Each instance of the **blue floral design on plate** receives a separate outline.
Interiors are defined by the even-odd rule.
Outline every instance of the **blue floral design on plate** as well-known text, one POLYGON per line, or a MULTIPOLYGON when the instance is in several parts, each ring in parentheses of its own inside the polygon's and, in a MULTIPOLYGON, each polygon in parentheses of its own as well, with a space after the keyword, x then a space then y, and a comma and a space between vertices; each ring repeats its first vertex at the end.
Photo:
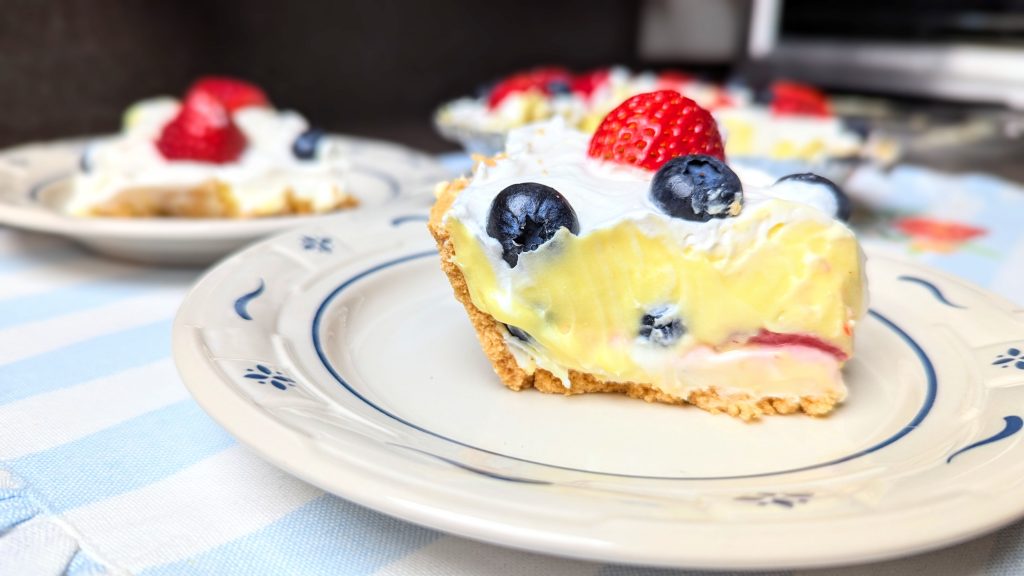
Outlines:
POLYGON ((796 506, 808 503, 814 497, 813 493, 805 492, 782 493, 770 492, 760 492, 750 495, 737 497, 733 500, 757 505, 762 507, 771 505, 783 508, 790 509, 796 506))
POLYGON ((1019 348, 1011 347, 1003 354, 999 354, 992 363, 992 365, 1000 366, 1002 368, 1007 368, 1012 365, 1015 369, 1024 370, 1024 352, 1019 348))
POLYGON ((253 319, 247 308, 249 303, 260 296, 265 289, 265 284, 263 279, 261 277, 258 287, 252 291, 247 293, 235 300, 234 307, 236 314, 245 320, 251 320, 253 319))
POLYGON ((1004 428, 999 432, 989 437, 976 442, 958 450, 949 456, 946 461, 947 464, 951 463, 954 458, 967 451, 999 441, 1014 435, 1024 427, 1024 419, 1016 415, 1004 416, 1004 428))
POLYGON ((256 364, 255 367, 246 369, 245 378, 253 380, 261 384, 269 384, 282 391, 287 391, 289 387, 295 387, 295 381, 285 375, 281 372, 270 368, 262 364, 256 364))
POLYGON ((333 240, 331 237, 323 236, 314 236, 304 235, 301 239, 301 245, 304 251, 313 251, 323 253, 333 253, 333 240))

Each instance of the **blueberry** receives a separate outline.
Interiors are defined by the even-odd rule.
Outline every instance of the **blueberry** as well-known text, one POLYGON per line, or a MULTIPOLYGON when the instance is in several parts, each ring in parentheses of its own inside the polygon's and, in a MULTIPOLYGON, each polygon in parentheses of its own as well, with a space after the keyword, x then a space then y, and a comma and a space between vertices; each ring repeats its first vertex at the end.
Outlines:
POLYGON ((498 240, 503 247, 503 258, 511 267, 515 267, 520 253, 533 251, 553 237, 560 228, 566 228, 573 234, 578 234, 579 226, 576 213, 566 199, 556 190, 542 184, 531 182, 525 182, 511 185, 502 190, 491 203, 487 226, 488 235, 498 240))
POLYGON ((747 81, 743 78, 739 76, 731 76, 724 82, 724 87, 727 92, 746 92, 751 90, 751 89, 747 81))
POLYGON ((292 148, 294 156, 302 160, 310 160, 316 158, 319 143, 325 135, 324 130, 317 128, 309 128, 298 136, 293 143, 292 148))
POLYGON ((642 316, 639 337, 651 343, 661 346, 670 346, 681 338, 687 332, 674 307, 666 306, 659 306, 648 311, 642 316))
POLYGON ((480 84, 475 88, 473 92, 474 96, 478 99, 486 100, 489 96, 493 89, 497 83, 496 81, 493 81, 480 84))
POLYGON ((773 91, 769 88, 765 87, 761 87, 753 92, 753 99, 754 103, 768 106, 772 101, 774 97, 773 91))
POLYGON ((505 323, 505 327, 508 331, 510 335, 521 341, 526 342, 530 342, 532 339, 528 333, 521 329, 512 325, 506 324, 505 323))
POLYGON ((872 127, 872 122, 868 119, 864 118, 844 117, 841 120, 844 127, 853 132, 862 138, 867 139, 870 134, 872 127))
POLYGON ((87 174, 91 172, 92 167, 91 154, 91 146, 86 146, 83 150, 79 158, 79 165, 80 171, 87 174))
POLYGON ((724 218, 735 214, 735 207, 742 206, 743 196, 742 186, 738 177, 725 163, 713 157, 704 155, 691 155, 672 159, 662 166, 653 178, 650 191, 651 200, 664 212, 672 216, 688 220, 705 222, 713 218, 724 218))
MULTIPOLYGON (((836 218, 845 222, 849 221, 852 210, 851 202, 848 196, 834 183, 830 180, 821 176, 811 173, 799 173, 785 176, 779 179, 773 186, 774 189, 784 183, 791 182, 807 184, 819 190, 825 190, 830 194, 835 204, 834 211, 832 215, 836 218)), ((797 197, 792 199, 799 200, 797 197)))
POLYGON ((553 95, 566 94, 571 94, 572 92, 571 87, 568 82, 561 80, 554 80, 547 83, 547 89, 548 93, 553 95))

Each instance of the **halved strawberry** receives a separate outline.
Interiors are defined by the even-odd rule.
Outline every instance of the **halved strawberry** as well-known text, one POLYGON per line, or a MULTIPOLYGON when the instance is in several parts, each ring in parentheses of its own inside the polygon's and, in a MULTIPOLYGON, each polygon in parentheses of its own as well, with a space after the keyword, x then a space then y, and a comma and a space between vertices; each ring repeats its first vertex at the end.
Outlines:
POLYGON ((251 83, 238 79, 222 76, 206 76, 200 78, 191 86, 186 95, 186 100, 190 94, 198 92, 205 93, 222 103, 229 113, 241 108, 251 106, 270 106, 270 102, 263 90, 251 83))
POLYGON ((568 70, 558 67, 542 67, 510 75, 493 87, 488 97, 488 107, 494 108, 510 95, 515 93, 526 92, 533 90, 545 94, 551 94, 553 85, 557 84, 569 87, 572 80, 572 75, 568 70))
POLYGON ((831 115, 831 110, 828 98, 824 93, 809 85, 786 81, 778 81, 773 84, 771 88, 772 99, 770 104, 772 113, 779 116, 793 115, 816 116, 826 117, 831 115))
POLYGON ((240 156, 246 145, 246 138, 233 122, 225 105, 206 91, 201 90, 190 92, 176 117, 164 127, 156 143, 156 147, 167 160, 189 160, 219 164, 234 161, 240 156))
POLYGON ((609 113, 598 127, 590 142, 588 153, 591 157, 614 162, 639 166, 651 170, 656 170, 672 158, 695 154, 704 154, 724 160, 724 149, 717 125, 711 114, 691 100, 670 89, 632 96, 609 113))

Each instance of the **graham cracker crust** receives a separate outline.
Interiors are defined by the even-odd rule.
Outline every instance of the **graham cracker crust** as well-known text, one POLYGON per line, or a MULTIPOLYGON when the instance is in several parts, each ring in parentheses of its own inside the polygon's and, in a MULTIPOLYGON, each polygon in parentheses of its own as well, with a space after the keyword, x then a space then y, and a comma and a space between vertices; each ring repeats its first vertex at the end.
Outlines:
POLYGON ((766 415, 781 415, 802 412, 814 416, 824 416, 833 410, 840 398, 832 395, 802 397, 798 400, 769 397, 756 399, 744 394, 723 396, 713 388, 692 392, 685 398, 669 395, 648 384, 629 382, 604 381, 593 374, 569 370, 569 388, 549 371, 539 368, 532 375, 521 369, 509 349, 505 339, 505 330, 501 323, 479 309, 472 303, 464 275, 455 263, 455 251, 447 230, 442 223, 443 217, 459 194, 469 183, 467 179, 461 178, 439 185, 435 192, 437 199, 431 210, 428 227, 438 245, 441 267, 447 276, 458 301, 462 303, 473 325, 482 348, 503 384, 511 390, 518 391, 533 388, 544 393, 570 395, 599 392, 623 394, 631 398, 674 405, 691 404, 712 413, 723 413, 749 422, 766 415))
MULTIPOLYGON (((180 189, 162 189, 136 188, 123 190, 111 199, 92 208, 87 215, 98 217, 123 217, 138 218, 161 217, 211 218, 240 218, 312 214, 316 211, 311 201, 297 197, 291 189, 286 190, 283 207, 275 212, 256 214, 242 214, 227 184, 212 179, 190 188, 180 189)), ((360 204, 356 198, 339 190, 337 195, 339 199, 329 211, 353 208, 360 204)))

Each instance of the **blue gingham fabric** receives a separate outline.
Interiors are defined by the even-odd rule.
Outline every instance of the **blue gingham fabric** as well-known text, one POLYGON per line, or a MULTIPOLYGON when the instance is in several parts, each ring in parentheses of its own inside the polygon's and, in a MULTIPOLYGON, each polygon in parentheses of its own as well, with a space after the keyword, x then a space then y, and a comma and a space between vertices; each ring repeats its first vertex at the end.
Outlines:
MULTIPOLYGON (((199 270, 150 268, 100 259, 60 239, 0 229, 0 575, 321 575, 561 575, 638 576, 694 573, 611 565, 555 558, 478 543, 399 521, 325 493, 272 467, 221 430, 189 397, 169 357, 172 316, 199 270)), ((888 174, 870 169, 859 171, 849 184, 859 202, 874 209, 875 218, 862 223, 865 242, 962 276, 1022 304, 1024 296, 1024 188, 985 176, 950 177, 918 168, 902 167, 888 174), (959 226, 973 232, 952 236, 934 233, 959 226)), ((965 544, 903 560, 834 570, 799 571, 795 574, 1024 574, 1024 523, 965 544)))

